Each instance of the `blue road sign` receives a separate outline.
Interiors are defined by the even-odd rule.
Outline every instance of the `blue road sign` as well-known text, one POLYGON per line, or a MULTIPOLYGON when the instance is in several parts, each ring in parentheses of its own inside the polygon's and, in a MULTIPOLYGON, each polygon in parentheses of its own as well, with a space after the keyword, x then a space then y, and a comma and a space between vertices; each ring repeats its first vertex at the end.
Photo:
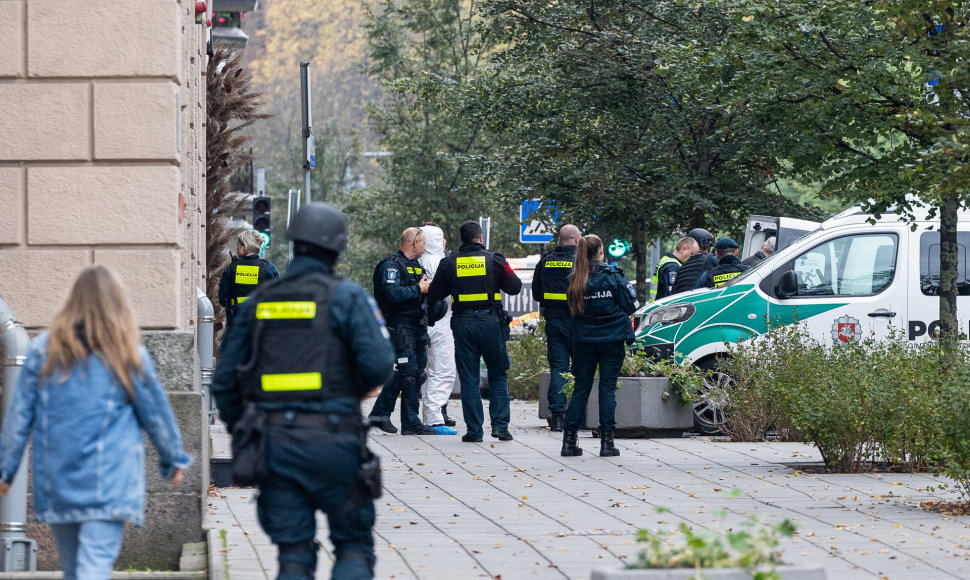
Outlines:
POLYGON ((552 223, 552 228, 547 228, 546 223, 532 218, 542 203, 542 200, 532 199, 523 201, 520 207, 520 243, 538 243, 543 244, 551 242, 554 237, 553 230, 556 224, 552 223))

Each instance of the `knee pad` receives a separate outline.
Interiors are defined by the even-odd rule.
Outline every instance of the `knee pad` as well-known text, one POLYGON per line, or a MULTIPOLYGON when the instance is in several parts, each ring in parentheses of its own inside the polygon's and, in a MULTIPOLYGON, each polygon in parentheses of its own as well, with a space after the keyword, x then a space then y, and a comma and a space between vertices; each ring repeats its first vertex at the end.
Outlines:
POLYGON ((307 540, 302 542, 292 543, 282 543, 278 544, 279 553, 278 557, 280 578, 306 578, 311 580, 314 578, 317 565, 317 551, 320 547, 315 540, 307 540))

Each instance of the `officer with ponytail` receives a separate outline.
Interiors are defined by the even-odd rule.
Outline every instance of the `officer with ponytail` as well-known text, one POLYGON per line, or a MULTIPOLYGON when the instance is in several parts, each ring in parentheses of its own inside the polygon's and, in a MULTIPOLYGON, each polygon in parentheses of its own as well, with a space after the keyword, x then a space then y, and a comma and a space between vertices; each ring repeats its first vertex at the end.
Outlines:
POLYGON ((287 230, 286 239, 293 242, 293 258, 285 276, 260 286, 241 306, 225 337, 211 387, 220 416, 233 436, 233 474, 237 482, 258 485, 257 509, 260 525, 278 548, 279 578, 289 580, 313 580, 317 565, 316 510, 327 513, 335 560, 331 574, 333 578, 373 579, 375 556, 372 530, 375 519, 374 499, 381 494, 379 461, 365 448, 366 434, 359 403, 392 375, 395 353, 377 306, 360 285, 336 277, 333 270, 339 254, 346 248, 348 238, 344 216, 332 206, 316 202, 301 207, 287 230))
POLYGON ((255 230, 245 230, 237 236, 237 254, 225 269, 220 279, 219 294, 219 303, 225 308, 227 327, 232 321, 239 305, 244 302, 257 286, 280 276, 278 269, 270 262, 260 256, 261 250, 267 239, 261 233, 255 230))
POLYGON ((575 380, 573 393, 566 411, 562 456, 580 456, 584 452, 578 445, 578 430, 584 422, 587 404, 598 366, 599 372, 599 430, 601 441, 600 456, 619 456, 614 442, 615 422, 615 394, 618 378, 626 353, 626 348, 635 338, 629 317, 639 308, 634 286, 626 279, 620 269, 605 263, 603 243, 596 234, 581 237, 577 245, 575 265, 567 290, 567 303, 572 316, 571 334, 574 342, 573 369, 575 380))

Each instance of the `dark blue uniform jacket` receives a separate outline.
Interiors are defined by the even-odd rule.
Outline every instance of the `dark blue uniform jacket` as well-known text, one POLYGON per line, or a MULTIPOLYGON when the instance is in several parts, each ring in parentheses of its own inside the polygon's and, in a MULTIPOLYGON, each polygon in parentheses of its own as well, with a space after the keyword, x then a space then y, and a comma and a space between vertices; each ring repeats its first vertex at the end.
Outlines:
POLYGON ((382 292, 388 304, 388 311, 383 313, 389 317, 398 317, 419 319, 422 315, 421 305, 423 296, 418 285, 423 273, 423 268, 417 259, 409 260, 399 249, 393 256, 383 260, 379 267, 375 282, 375 292, 382 292), (376 280, 381 280, 379 285, 376 280))
MULTIPOLYGON (((357 367, 366 383, 373 388, 382 384, 391 376, 395 358, 394 350, 376 304, 361 286, 349 281, 343 281, 333 296, 329 311, 331 328, 336 335, 347 343, 354 354, 357 367)), ((219 409, 220 417, 230 431, 242 414, 244 405, 242 384, 237 385, 236 368, 249 357, 251 346, 251 335, 253 320, 250 314, 252 302, 242 303, 232 326, 228 328, 220 350, 211 388, 211 393, 219 409)), ((359 401, 351 396, 325 401, 291 402, 283 403, 261 403, 263 407, 270 409, 291 409, 308 412, 350 415, 359 413, 359 401)), ((292 261, 283 279, 305 272, 332 273, 331 267, 324 262, 307 256, 297 256, 292 261)))
POLYGON ((587 283, 584 313, 572 317, 571 334, 575 343, 587 343, 625 341, 632 342, 634 338, 630 317, 639 307, 634 286, 625 278, 621 270, 614 266, 609 266, 601 262, 594 262, 587 283))
MULTIPOLYGON (((428 293, 429 300, 444 300, 452 294, 452 282, 456 277, 456 259, 458 254, 452 254, 441 260, 437 269, 428 293)), ((498 253, 493 253, 493 267, 494 277, 489 292, 496 292, 500 290, 510 295, 516 295, 521 291, 522 283, 511 268, 504 256, 498 253)), ((485 251, 484 245, 472 242, 462 244, 458 253, 485 251)))

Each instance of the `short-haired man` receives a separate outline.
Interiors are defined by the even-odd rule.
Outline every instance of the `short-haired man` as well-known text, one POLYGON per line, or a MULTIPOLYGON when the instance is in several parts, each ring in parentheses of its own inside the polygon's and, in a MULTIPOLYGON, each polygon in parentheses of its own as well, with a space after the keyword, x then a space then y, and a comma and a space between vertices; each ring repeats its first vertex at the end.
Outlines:
POLYGON ((702 274, 695 283, 695 288, 719 288, 752 267, 741 262, 737 257, 739 246, 732 238, 722 238, 715 244, 715 251, 718 261, 718 265, 702 274))
POLYGON ((681 266, 687 262, 692 256, 700 252, 700 248, 695 238, 687 236, 677 240, 674 251, 663 256, 659 261, 653 277, 649 301, 653 301, 673 294, 673 287, 676 282, 678 272, 681 266))
POLYGON ((392 381, 384 386, 370 413, 373 423, 386 432, 392 433, 397 431, 390 420, 397 397, 401 395, 401 435, 457 434, 457 430, 445 426, 433 427, 422 425, 419 415, 420 388, 426 378, 428 309, 427 296, 430 281, 418 259, 425 251, 426 237, 419 228, 409 227, 402 233, 399 251, 379 261, 373 275, 374 296, 384 315, 396 349, 396 367, 392 381))
POLYGON ((760 248, 756 253, 743 260, 742 263, 751 266, 753 266, 759 263, 775 252, 777 237, 773 236, 765 239, 760 248))
POLYGON ((452 326, 455 342, 455 359, 461 387, 462 409, 467 431, 461 440, 465 442, 482 442, 484 415, 479 386, 480 361, 484 358, 487 369, 490 392, 489 412, 493 437, 503 441, 511 441, 513 437, 508 429, 510 418, 510 406, 507 377, 510 362, 506 347, 509 330, 501 300, 501 291, 516 296, 521 290, 522 284, 502 255, 484 248, 481 227, 476 221, 466 221, 459 229, 462 244, 457 253, 441 260, 428 293, 430 300, 443 300, 450 295, 452 299, 452 326))
POLYGON ((692 256, 689 260, 680 267, 678 271, 676 281, 672 288, 671 294, 675 294, 693 289, 697 280, 701 274, 716 265, 716 257, 709 253, 709 249, 714 243, 713 235, 708 231, 702 228, 694 228, 686 235, 697 240, 701 252, 692 256))
POLYGON ((570 372, 570 361, 572 354, 570 334, 570 314, 566 299, 569 275, 572 270, 576 254, 576 246, 581 235, 580 230, 574 225, 568 224, 559 229, 559 246, 545 254, 537 264, 533 274, 532 291, 533 299, 540 303, 540 313, 544 318, 547 349, 547 358, 550 370, 550 380, 547 398, 551 415, 548 421, 550 431, 562 432, 564 423, 564 416, 567 403, 566 397, 562 390, 567 381, 563 374, 570 372))

